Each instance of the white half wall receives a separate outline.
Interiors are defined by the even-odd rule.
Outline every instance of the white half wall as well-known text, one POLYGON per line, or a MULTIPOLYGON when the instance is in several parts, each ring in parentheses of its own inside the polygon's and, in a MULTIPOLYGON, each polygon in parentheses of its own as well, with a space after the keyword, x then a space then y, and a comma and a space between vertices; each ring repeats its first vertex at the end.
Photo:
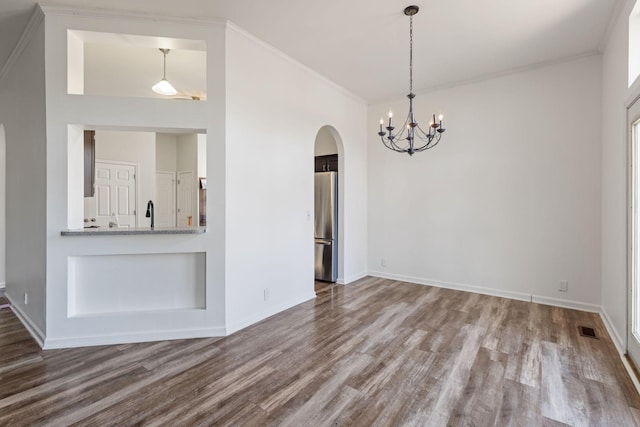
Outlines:
POLYGON ((226 201, 226 306, 228 331, 234 331, 314 296, 313 212, 314 208, 314 146, 317 133, 325 125, 331 125, 339 134, 344 146, 344 169, 340 172, 345 186, 344 226, 345 282, 363 276, 366 272, 366 107, 364 102, 276 50, 231 25, 227 31, 226 69, 227 81, 226 201))
POLYGON ((414 102, 418 122, 427 123, 433 113, 443 113, 446 132, 437 148, 411 156, 386 150, 377 134, 380 116, 392 109, 399 124, 403 122, 409 105, 404 97, 388 104, 370 105, 368 119, 369 157, 369 271, 380 276, 412 277, 421 283, 439 283, 449 287, 479 288, 501 294, 533 295, 538 300, 560 300, 591 307, 600 305, 600 293, 601 113, 601 59, 597 55, 435 92, 418 94, 414 102), (560 280, 568 280, 569 292, 558 292, 560 280))
MULTIPOLYGON (((219 155, 220 147, 224 147, 224 65, 217 60, 224 57, 225 24, 195 22, 177 22, 85 14, 69 14, 67 10, 45 8, 46 16, 46 62, 32 68, 43 73, 46 67, 46 105, 44 98, 32 110, 46 112, 46 146, 40 147, 42 164, 35 172, 36 183, 25 177, 26 195, 42 189, 42 205, 33 211, 40 215, 42 224, 37 233, 44 263, 46 252, 46 336, 43 343, 45 348, 66 347, 221 335, 225 334, 224 214, 219 207, 224 199, 224 156, 219 155), (209 226, 205 234, 187 235, 62 236, 60 232, 67 228, 68 208, 68 144, 70 124, 88 129, 149 132, 149 144, 155 145, 155 133, 177 133, 189 130, 205 132, 209 128, 217 130, 207 141, 211 160, 206 164, 217 168, 210 175, 223 174, 210 193, 209 226), (67 65, 66 60, 68 29, 148 36, 161 36, 183 40, 202 40, 207 50, 207 90, 212 96, 210 100, 200 102, 116 96, 72 95, 67 93, 67 65), (117 281, 121 266, 127 258, 144 260, 145 269, 132 271, 127 280, 140 292, 131 306, 115 315, 96 309, 100 296, 105 294, 105 282, 77 281, 69 274, 69 261, 92 258, 98 271, 111 271, 110 277, 117 281), (162 283, 157 295, 152 295, 151 282, 144 281, 153 271, 151 265, 165 263, 167 253, 180 260, 191 259, 189 254, 197 254, 197 269, 174 280, 162 283), (195 308, 179 308, 164 305, 172 292, 181 292, 185 295, 197 295, 190 299, 195 303, 180 302, 180 307, 199 306, 195 308), (79 316, 71 316, 74 302, 79 316), (204 294, 201 274, 204 270, 204 294), (89 308, 78 310, 78 304, 89 308), (78 295, 78 285, 84 286, 78 295)), ((32 162, 25 159, 16 166, 34 175, 32 162)), ((148 174, 155 179, 155 149, 148 174)), ((109 305, 114 306, 120 300, 111 294, 109 305)), ((30 227, 22 224, 16 228, 21 234, 30 227)), ((115 286, 120 295, 125 295, 123 286, 115 286)), ((154 196, 140 196, 144 204, 154 196)), ((8 98, 21 99, 24 95, 13 94, 8 98)), ((146 209, 139 209, 142 217, 146 209)), ((25 142, 24 149, 32 147, 25 142)))

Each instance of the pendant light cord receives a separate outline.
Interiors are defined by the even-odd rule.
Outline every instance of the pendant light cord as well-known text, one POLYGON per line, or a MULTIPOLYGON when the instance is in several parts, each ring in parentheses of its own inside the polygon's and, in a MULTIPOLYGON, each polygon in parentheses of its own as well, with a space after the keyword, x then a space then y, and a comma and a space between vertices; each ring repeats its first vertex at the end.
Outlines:
POLYGON ((166 80, 166 63, 167 51, 165 50, 163 50, 163 79, 166 80))

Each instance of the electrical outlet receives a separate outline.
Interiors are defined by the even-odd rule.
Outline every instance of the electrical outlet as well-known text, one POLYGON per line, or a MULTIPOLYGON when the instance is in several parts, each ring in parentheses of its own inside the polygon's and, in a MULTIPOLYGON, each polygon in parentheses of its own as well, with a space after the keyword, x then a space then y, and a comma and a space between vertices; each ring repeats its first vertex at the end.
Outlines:
POLYGON ((386 267, 387 265, 386 266, 386 262, 385 258, 381 258, 381 262, 380 262, 382 267, 386 267))
POLYGON ((559 284, 558 291, 563 292, 568 292, 568 281, 566 280, 561 280, 559 284))
POLYGON ((24 293, 24 305, 27 305, 28 303, 28 294, 26 293, 24 293))
POLYGON ((268 301, 270 297, 270 292, 269 288, 265 288, 263 293, 264 295, 264 301, 268 301))

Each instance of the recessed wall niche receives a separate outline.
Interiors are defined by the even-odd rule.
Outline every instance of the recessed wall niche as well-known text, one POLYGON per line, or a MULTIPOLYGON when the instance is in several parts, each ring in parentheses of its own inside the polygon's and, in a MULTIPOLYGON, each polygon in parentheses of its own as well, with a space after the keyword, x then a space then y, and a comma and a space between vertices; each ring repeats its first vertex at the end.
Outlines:
POLYGON ((73 30, 67 30, 67 93, 77 95, 109 96, 199 100, 206 100, 206 42, 202 40, 193 40, 73 30), (159 95, 152 90, 152 86, 162 79, 164 74, 164 58, 160 48, 169 49, 166 59, 166 78, 176 89, 178 93, 171 96, 159 95))

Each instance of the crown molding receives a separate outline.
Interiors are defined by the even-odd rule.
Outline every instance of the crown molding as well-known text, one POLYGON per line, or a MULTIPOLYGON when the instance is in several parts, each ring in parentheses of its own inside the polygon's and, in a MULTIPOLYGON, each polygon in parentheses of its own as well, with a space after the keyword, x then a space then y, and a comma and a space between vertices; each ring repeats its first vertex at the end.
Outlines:
POLYGON ((367 101, 359 96, 302 63, 280 50, 242 28, 227 20, 227 28, 235 32, 249 40, 259 45, 266 50, 274 54, 315 78, 331 86, 346 96, 363 105, 367 106, 367 101))
POLYGON ((603 36, 598 46, 597 50, 602 53, 603 53, 606 48, 614 28, 620 17, 623 16, 629 17, 632 11, 635 4, 635 0, 617 0, 615 5, 610 16, 603 36))
POLYGON ((13 67, 24 51, 24 50, 41 24, 44 18, 44 14, 39 6, 35 6, 30 18, 17 43, 5 63, 0 70, 0 82, 2 81, 13 67))
MULTIPOLYGON (((561 64, 579 61, 588 58, 602 55, 598 50, 593 50, 575 55, 539 62, 492 73, 484 74, 476 77, 449 82, 414 91, 416 95, 423 95, 439 91, 488 81, 507 76, 561 64)), ((386 103, 391 100, 397 99, 395 98, 372 101, 369 105, 372 106, 386 103)))
POLYGON ((226 20, 216 19, 207 19, 180 17, 158 14, 136 12, 120 11, 116 11, 98 8, 73 8, 48 4, 40 4, 39 6, 45 15, 56 16, 76 16, 92 18, 113 19, 132 21, 143 21, 162 22, 180 24, 196 25, 206 27, 214 26, 223 28, 226 24, 226 20))

